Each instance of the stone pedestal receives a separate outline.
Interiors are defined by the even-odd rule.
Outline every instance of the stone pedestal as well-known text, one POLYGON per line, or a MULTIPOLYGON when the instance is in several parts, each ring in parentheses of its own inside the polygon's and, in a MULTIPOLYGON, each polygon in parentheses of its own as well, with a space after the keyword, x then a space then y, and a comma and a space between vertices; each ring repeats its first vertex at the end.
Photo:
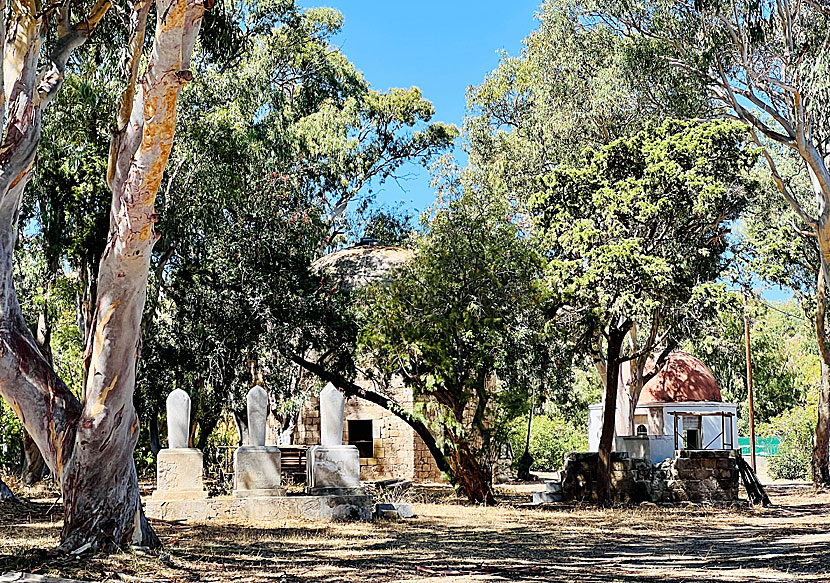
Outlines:
POLYGON ((193 448, 171 448, 159 450, 157 460, 157 489, 153 494, 153 498, 164 500, 199 498, 206 498, 208 493, 204 490, 203 479, 203 455, 200 450, 193 448))
POLYGON ((285 496, 285 490, 280 487, 281 479, 281 461, 279 448, 275 446, 266 446, 241 446, 234 453, 234 487, 233 496, 240 497, 285 496))
POLYGON ((360 486, 360 468, 359 453, 356 446, 341 445, 339 446, 313 446, 308 450, 307 459, 307 493, 312 494, 335 495, 360 495, 364 492, 360 486))

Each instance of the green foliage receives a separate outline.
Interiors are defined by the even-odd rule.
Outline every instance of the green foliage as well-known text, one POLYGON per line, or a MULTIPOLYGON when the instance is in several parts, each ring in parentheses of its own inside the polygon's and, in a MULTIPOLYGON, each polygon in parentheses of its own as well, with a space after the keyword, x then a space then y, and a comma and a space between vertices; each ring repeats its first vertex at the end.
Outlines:
POLYGON ((806 480, 811 479, 811 466, 813 443, 813 434, 817 419, 817 414, 814 406, 797 406, 783 413, 771 420, 767 425, 759 427, 759 434, 766 436, 780 436, 783 440, 776 456, 769 458, 768 463, 768 470, 773 479, 806 480))
POLYGON ((548 0, 542 3, 539 28, 525 40, 525 47, 519 57, 503 56, 499 66, 482 83, 468 92, 470 115, 464 126, 470 143, 470 163, 476 182, 496 191, 525 200, 544 187, 536 179, 561 163, 575 163, 586 147, 598 148, 643 130, 647 123, 664 119, 666 115, 699 115, 706 109, 699 84, 685 75, 672 74, 657 47, 634 44, 601 23, 580 20, 580 13, 572 0, 548 0))
MULTIPOLYGON (((530 470, 549 471, 560 469, 564 466, 564 454, 576 451, 586 451, 588 447, 587 427, 583 425, 577 425, 560 416, 538 415, 533 418, 531 431, 529 451, 534 460, 530 470)), ((509 435, 510 444, 515 457, 514 466, 524 451, 527 438, 527 416, 517 419, 511 424, 509 435)))
POLYGON ((21 217, 28 231, 36 230, 48 264, 56 271, 61 260, 66 259, 72 268, 79 270, 91 269, 97 271, 97 265, 105 244, 109 225, 110 192, 106 184, 108 152, 118 95, 118 86, 92 63, 76 71, 69 73, 54 105, 48 110, 44 120, 41 148, 32 182, 26 193, 21 217))
POLYGON ((62 268, 56 272, 47 268, 46 257, 43 252, 43 238, 41 233, 30 237, 23 233, 19 237, 15 268, 15 283, 21 299, 21 307, 27 322, 34 331, 38 326, 38 319, 42 315, 49 320, 53 367, 76 396, 82 395, 83 363, 83 340, 78 326, 76 298, 80 292, 78 279, 72 274, 65 274, 62 268))
POLYGON ((672 330, 676 341, 698 318, 689 316, 711 292, 704 284, 718 278, 725 261, 727 221, 737 216, 755 185, 748 174, 758 154, 748 145, 745 130, 737 123, 692 123, 669 121, 650 127, 632 137, 620 139, 597 150, 587 149, 575 165, 562 165, 539 178, 540 189, 529 199, 548 259, 547 286, 561 306, 558 317, 590 344, 595 335, 622 320, 637 322, 642 330, 672 330))
MULTIPOLYGON (((766 422, 788 410, 805 402, 809 389, 820 380, 820 364, 811 324, 807 321, 795 300, 768 305, 751 299, 748 305, 750 312, 750 327, 755 415, 758 422, 766 422)), ((704 322, 697 333, 684 344, 684 349, 701 358, 715 375, 725 401, 739 403, 739 427, 745 436, 748 412, 747 397, 743 306, 738 294, 730 293, 717 307, 712 318, 704 322)))
POLYGON ((2 400, 0 400, 0 466, 16 466, 22 458, 22 424, 12 409, 2 400))
MULTIPOLYGON (((734 247, 739 270, 744 280, 754 276, 768 284, 780 286, 793 291, 808 319, 812 319, 815 312, 816 272, 820 261, 817 240, 812 233, 799 228, 800 220, 793 208, 780 195, 767 171, 759 172, 759 178, 764 187, 759 190, 737 226, 737 236, 734 247)), ((805 166, 791 152, 772 150, 778 172, 788 185, 793 195, 806 209, 815 197, 805 166)))
POLYGON ((530 240, 520 231, 513 208, 503 199, 470 191, 450 198, 434 210, 415 240, 415 258, 405 264, 387 285, 376 286, 368 291, 370 302, 359 338, 366 358, 375 366, 380 383, 387 385, 393 375, 401 375, 417 397, 425 402, 423 417, 444 450, 454 473, 453 480, 474 479, 488 480, 499 440, 505 438, 509 421, 527 410, 531 384, 541 381, 545 387, 560 369, 551 365, 558 356, 555 344, 543 334, 539 306, 540 294, 537 284, 543 266, 530 240), (462 470, 468 475, 459 476, 459 467, 468 462, 472 466, 462 470))
POLYGON ((413 233, 414 229, 411 215, 400 209, 373 209, 363 223, 363 237, 374 239, 383 244, 397 246, 406 246, 410 237, 413 233))

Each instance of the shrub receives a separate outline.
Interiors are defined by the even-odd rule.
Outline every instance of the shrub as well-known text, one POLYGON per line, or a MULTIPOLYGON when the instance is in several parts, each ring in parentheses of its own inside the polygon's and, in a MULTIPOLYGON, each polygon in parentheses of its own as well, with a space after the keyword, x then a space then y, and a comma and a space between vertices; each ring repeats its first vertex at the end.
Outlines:
POLYGON ((768 472, 773 479, 810 480, 813 439, 813 430, 816 420, 816 412, 814 408, 800 406, 788 410, 772 419, 766 426, 762 427, 760 433, 767 435, 777 435, 781 437, 782 441, 777 455, 769 459, 768 472))
MULTIPOLYGON (((557 416, 538 415, 533 418, 530 443, 530 452, 534 460, 531 469, 538 471, 549 471, 563 468, 564 463, 564 455, 570 452, 588 450, 587 430, 557 416)), ((525 449, 527 426, 527 418, 523 417, 513 422, 510 429, 509 437, 514 456, 514 466, 518 462, 525 449)))
POLYGON ((0 400, 0 465, 10 467, 17 467, 22 455, 22 425, 19 420, 11 409, 4 401, 0 400))

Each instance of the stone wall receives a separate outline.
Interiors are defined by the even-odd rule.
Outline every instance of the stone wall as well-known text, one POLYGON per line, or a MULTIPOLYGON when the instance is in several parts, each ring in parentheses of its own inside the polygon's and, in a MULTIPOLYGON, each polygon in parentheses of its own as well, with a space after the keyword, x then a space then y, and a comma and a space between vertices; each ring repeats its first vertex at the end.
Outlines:
MULTIPOLYGON (((356 397, 351 397, 346 400, 343 444, 349 443, 349 420, 371 420, 373 427, 373 455, 369 457, 361 457, 361 481, 374 481, 395 478, 401 478, 420 482, 441 481, 441 474, 426 446, 418 435, 402 420, 390 412, 377 405, 356 397)), ((302 407, 294 437, 294 444, 311 446, 320 443, 319 401, 316 396, 308 399, 302 407)), ((412 392, 399 381, 391 389, 392 395, 401 405, 410 410, 413 406, 412 392)), ((361 384, 368 382, 358 379, 356 383, 361 384)))
MULTIPOLYGON (((647 501, 659 503, 696 502, 730 502, 738 499, 737 450, 682 450, 678 457, 668 459, 654 466, 649 459, 629 458, 625 453, 613 453, 611 467, 611 490, 613 502, 634 503, 647 501)), ((596 501, 596 469, 598 454, 594 452, 567 454, 563 474, 563 498, 568 501, 596 501)))
POLYGON ((442 482, 444 481, 433 457, 426 445, 420 437, 413 432, 415 443, 413 480, 418 483, 431 482, 442 482))

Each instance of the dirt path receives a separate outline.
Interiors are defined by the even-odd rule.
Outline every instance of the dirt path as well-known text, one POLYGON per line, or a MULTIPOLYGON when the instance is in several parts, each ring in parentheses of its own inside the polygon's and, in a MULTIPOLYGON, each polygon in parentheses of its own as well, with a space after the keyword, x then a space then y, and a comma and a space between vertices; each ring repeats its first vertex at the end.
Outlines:
POLYGON ((503 507, 486 509, 452 504, 415 504, 418 517, 406 521, 327 525, 303 522, 280 522, 257 527, 156 525, 167 547, 161 555, 125 554, 105 559, 50 559, 35 548, 48 548, 57 542, 59 523, 50 520, 47 503, 29 503, 13 512, 0 505, 0 573, 19 569, 92 580, 163 581, 269 581, 289 583, 404 581, 425 583, 481 581, 752 581, 830 581, 830 494, 814 495, 809 487, 792 485, 769 488, 776 507, 767 509, 662 508, 644 507, 611 510, 579 509, 542 511, 503 507))

